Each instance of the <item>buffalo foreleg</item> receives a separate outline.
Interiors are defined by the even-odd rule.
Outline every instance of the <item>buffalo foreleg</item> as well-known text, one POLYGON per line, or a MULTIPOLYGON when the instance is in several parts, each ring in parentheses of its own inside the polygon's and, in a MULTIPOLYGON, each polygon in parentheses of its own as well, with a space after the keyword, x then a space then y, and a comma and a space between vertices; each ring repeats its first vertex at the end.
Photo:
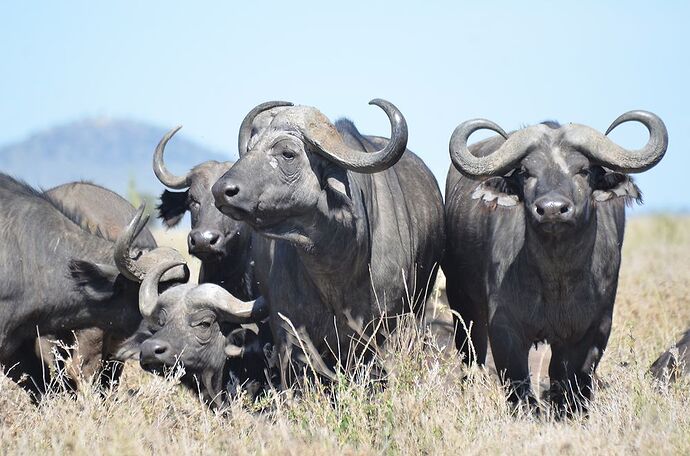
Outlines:
POLYGON ((610 332, 611 322, 610 316, 606 316, 590 328, 582 339, 573 344, 553 344, 551 361, 549 367, 549 373, 551 385, 549 395, 559 415, 571 416, 576 413, 586 413, 588 404, 593 395, 592 377, 606 347, 610 332))

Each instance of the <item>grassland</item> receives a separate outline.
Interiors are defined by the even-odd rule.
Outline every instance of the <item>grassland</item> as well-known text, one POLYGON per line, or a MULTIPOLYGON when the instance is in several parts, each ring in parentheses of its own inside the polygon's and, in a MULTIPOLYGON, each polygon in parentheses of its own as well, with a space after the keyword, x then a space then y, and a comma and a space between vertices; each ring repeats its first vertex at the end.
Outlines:
MULTIPOLYGON (((346 378, 328 395, 318 385, 306 389, 297 399, 289 392, 272 392, 257 405, 239 398, 222 413, 208 411, 194 394, 184 391, 174 380, 145 375, 135 364, 127 366, 122 387, 103 400, 93 391, 82 392, 75 400, 64 394, 54 394, 36 408, 9 379, 0 376, 0 454, 188 454, 211 453, 240 454, 359 454, 382 453, 405 454, 690 454, 690 382, 684 381, 668 387, 655 387, 647 371, 650 364, 690 323, 690 218, 658 216, 632 219, 629 223, 612 335, 598 373, 603 385, 597 392, 589 417, 559 423, 548 416, 510 415, 495 377, 487 370, 463 371, 455 355, 438 343, 430 342, 410 323, 392 341, 387 362, 392 366, 386 390, 374 393, 369 382, 346 378)), ((180 235, 165 233, 158 238, 165 244, 180 244, 180 235)), ((436 312, 444 313, 442 301, 436 312)))

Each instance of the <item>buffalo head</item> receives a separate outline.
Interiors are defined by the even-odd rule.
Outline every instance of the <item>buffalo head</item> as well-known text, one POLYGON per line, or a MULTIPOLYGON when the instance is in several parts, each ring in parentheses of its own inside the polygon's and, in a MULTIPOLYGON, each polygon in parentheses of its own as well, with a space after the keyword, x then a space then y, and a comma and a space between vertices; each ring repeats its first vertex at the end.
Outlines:
POLYGON ((482 119, 471 120, 458 125, 451 138, 450 151, 453 164, 462 174, 480 177, 491 176, 479 185, 472 196, 494 206, 523 206, 531 225, 540 233, 550 236, 558 235, 587 225, 596 204, 616 198, 640 200, 639 190, 626 174, 645 171, 659 162, 665 153, 668 143, 667 131, 662 121, 654 114, 644 111, 632 111, 622 115, 611 124, 606 134, 622 123, 636 120, 647 127, 651 138, 642 150, 626 150, 614 143, 604 135, 589 127, 575 124, 561 125, 549 122, 523 129, 508 135, 495 123, 482 119), (480 128, 498 132, 502 136, 488 141, 473 154, 467 146, 468 137, 480 128))
POLYGON ((71 278, 80 294, 89 302, 102 303, 102 306, 95 307, 93 311, 115 316, 122 331, 125 326, 135 331, 141 320, 141 315, 136 308, 137 296, 140 284, 149 271, 159 263, 175 261, 176 267, 167 271, 162 280, 166 287, 189 280, 189 271, 180 254, 176 250, 166 247, 157 247, 153 249, 141 249, 135 246, 135 239, 145 226, 149 217, 142 216, 145 208, 142 204, 132 220, 115 242, 113 253, 115 266, 110 263, 97 263, 80 259, 71 259, 68 266, 71 278))
POLYGON ((372 173, 384 170, 395 164, 405 151, 407 140, 407 125, 402 115, 395 106, 385 100, 375 99, 371 103, 383 109, 391 122, 392 136, 386 147, 377 152, 367 153, 348 146, 328 118, 314 108, 303 106, 287 106, 275 114, 263 130, 252 136, 254 118, 263 111, 288 104, 284 102, 269 102, 258 106, 247 115, 241 126, 238 143, 240 159, 212 188, 216 205, 222 212, 235 219, 245 221, 265 235, 298 241, 305 238, 303 227, 314 225, 315 209, 352 203, 346 171, 372 173))
POLYGON ((238 223, 225 217, 215 208, 210 190, 213 183, 232 166, 231 162, 206 161, 196 166, 184 176, 178 176, 171 173, 166 167, 163 159, 165 147, 170 139, 181 127, 177 127, 168 132, 161 140, 155 150, 153 161, 153 169, 160 182, 169 188, 182 191, 174 191, 164 190, 161 196, 161 202, 158 208, 159 216, 167 227, 173 227, 179 223, 185 212, 190 211, 192 229, 188 235, 187 241, 189 253, 202 259, 214 257, 220 257, 226 254, 229 249, 229 244, 239 229, 238 223))
POLYGON ((263 298, 250 302, 241 302, 218 285, 212 284, 193 285, 187 284, 170 288, 159 294, 159 283, 164 275, 178 265, 180 261, 168 261, 158 264, 144 280, 139 291, 139 304, 141 313, 147 322, 151 335, 140 344, 140 363, 144 369, 161 372, 180 363, 188 376, 198 378, 203 384, 212 399, 220 392, 227 359, 249 357, 250 352, 263 352, 256 337, 252 339, 246 329, 241 327, 240 323, 258 322, 267 316, 267 307, 263 298))

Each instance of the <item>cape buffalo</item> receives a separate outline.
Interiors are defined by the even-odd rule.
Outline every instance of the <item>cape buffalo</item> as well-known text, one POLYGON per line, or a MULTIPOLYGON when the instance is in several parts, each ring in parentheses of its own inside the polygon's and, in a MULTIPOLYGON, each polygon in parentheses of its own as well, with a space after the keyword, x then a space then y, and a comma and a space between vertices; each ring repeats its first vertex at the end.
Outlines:
MULTIPOLYGON (((124 365, 118 361, 111 361, 122 339, 118 335, 98 328, 88 328, 72 333, 63 333, 40 338, 37 355, 47 366, 54 365, 57 360, 53 359, 52 352, 55 341, 59 341, 58 346, 72 346, 76 344, 77 349, 61 354, 72 361, 65 368, 71 381, 70 388, 78 389, 81 378, 97 378, 105 388, 118 380, 124 365)), ((81 226, 93 233, 100 233, 107 239, 115 240, 121 235, 124 228, 136 214, 136 210, 128 201, 109 189, 87 182, 72 182, 55 187, 45 192, 48 197, 59 204, 62 208, 75 216, 81 226)), ((141 232, 133 241, 133 247, 142 250, 154 250, 158 245, 148 228, 143 228, 141 232)), ((49 371, 44 374, 49 380, 49 371)))
MULTIPOLYGON (((42 393, 42 367, 36 360, 33 350, 25 350, 27 342, 33 342, 37 335, 58 333, 86 328, 97 327, 112 333, 132 334, 142 320, 136 304, 139 284, 150 267, 164 259, 181 257, 172 249, 159 248, 149 251, 137 251, 131 248, 135 237, 144 228, 143 206, 117 241, 105 238, 103 233, 92 233, 81 225, 77 214, 71 213, 50 197, 4 174, 0 174, 0 246, 0 266, 0 363, 9 369, 8 375, 17 381, 25 372, 32 380, 23 385, 37 396, 42 393)), ((185 267, 171 270, 166 277, 166 281, 186 279, 188 272, 185 267)))
POLYGON ((646 111, 633 111, 622 115, 611 124, 606 134, 622 123, 635 120, 646 126, 650 133, 649 143, 641 150, 625 150, 594 129, 582 125, 548 122, 507 134, 493 122, 481 119, 467 121, 457 127, 450 140, 451 165, 446 184, 446 224, 448 240, 443 268, 447 278, 447 292, 451 307, 459 313, 470 332, 471 346, 465 339, 465 333, 460 327, 455 342, 470 361, 474 356, 479 364, 484 362, 489 340, 497 369, 511 384, 509 399, 532 401, 528 367, 528 351, 533 342, 546 341, 551 345, 552 356, 549 368, 551 383, 550 396, 559 412, 582 410, 591 396, 591 377, 606 347, 610 331, 623 241, 626 203, 641 200, 640 192, 627 173, 642 172, 654 166, 664 155, 668 142, 666 127, 658 117, 646 111), (480 129, 493 130, 501 135, 467 147, 468 136, 480 129))
MULTIPOLYGON (((188 236, 189 253, 201 259, 199 283, 213 283, 221 286, 239 299, 248 300, 258 298, 258 287, 254 273, 253 239, 257 236, 248 225, 225 216, 215 207, 210 187, 234 164, 229 162, 206 161, 196 166, 184 176, 176 176, 167 169, 164 162, 164 153, 167 143, 181 127, 177 127, 166 134, 159 143, 154 153, 153 164, 154 172, 161 183, 172 189, 185 190, 181 192, 164 191, 158 208, 160 217, 169 228, 178 224, 185 212, 190 211, 192 228, 188 236)), ((191 387, 200 379, 207 400, 213 399, 215 405, 222 399, 218 393, 220 385, 226 385, 225 391, 235 395, 241 387, 256 395, 273 375, 266 373, 269 362, 263 351, 270 352, 272 348, 271 334, 267 322, 256 322, 256 327, 243 327, 233 322, 225 322, 218 329, 218 338, 234 339, 237 346, 241 346, 242 356, 226 357, 220 352, 215 357, 212 349, 207 345, 197 350, 187 348, 186 342, 195 340, 183 331, 191 329, 184 325, 175 327, 168 325, 166 331, 156 331, 154 337, 141 347, 140 362, 148 370, 161 372, 177 363, 183 364, 186 374, 181 381, 191 387), (145 348, 166 343, 170 348, 160 357, 145 348)), ((254 134, 265 126, 277 108, 256 117, 253 123, 254 134)))
MULTIPOLYGON (((159 217, 167 227, 174 227, 179 223, 186 211, 190 212, 192 228, 187 237, 189 253, 201 260, 199 283, 214 283, 222 286, 238 298, 248 300, 257 298, 258 289, 254 275, 254 259, 252 255, 252 241, 253 231, 245 223, 226 217, 215 207, 211 187, 234 163, 228 162, 206 161, 196 166, 184 176, 173 175, 164 164, 164 153, 167 143, 181 127, 173 129, 164 136, 156 148, 153 159, 153 170, 159 181, 168 188, 183 191, 173 192, 165 189, 160 198, 161 202, 158 207, 159 217)), ((281 108, 277 106, 255 118, 252 125, 253 135, 263 129, 281 108)))
POLYGON ((139 292, 140 312, 150 324, 153 334, 140 345, 140 364, 146 370, 162 373, 178 364, 184 367, 184 374, 181 380, 184 385, 203 394, 204 400, 212 406, 219 406, 227 395, 235 396, 241 388, 255 395, 266 382, 268 357, 265 353, 271 346, 270 339, 266 340, 266 328, 257 334, 239 325, 243 323, 251 323, 265 318, 267 314, 265 302, 260 298, 254 302, 245 303, 232 296, 228 291, 215 284, 181 285, 168 289, 159 295, 159 281, 164 273, 180 262, 168 261, 158 265, 146 275, 139 292))
POLYGON ((690 330, 687 330, 673 348, 668 350, 660 355, 658 359, 653 363, 650 369, 655 378, 661 381, 676 381, 680 376, 687 375, 690 371, 690 330))
POLYGON ((346 367, 352 355, 364 350, 362 336, 371 338, 383 317, 394 317, 424 301, 432 286, 444 246, 443 212, 441 195, 434 177, 421 160, 406 149, 407 125, 400 111, 389 102, 378 99, 371 102, 384 110, 392 125, 392 139, 361 135, 350 121, 342 120, 334 125, 314 107, 290 106, 278 111, 264 129, 253 136, 253 120, 260 113, 278 106, 285 106, 286 102, 268 102, 254 108, 243 121, 238 140, 240 158, 212 188, 216 206, 226 215, 249 224, 265 239, 255 247, 260 294, 269 303, 271 328, 280 359, 283 382, 291 350, 301 359, 306 352, 318 353, 329 369, 338 363, 346 367), (295 342, 295 332, 299 333, 300 341, 295 342))

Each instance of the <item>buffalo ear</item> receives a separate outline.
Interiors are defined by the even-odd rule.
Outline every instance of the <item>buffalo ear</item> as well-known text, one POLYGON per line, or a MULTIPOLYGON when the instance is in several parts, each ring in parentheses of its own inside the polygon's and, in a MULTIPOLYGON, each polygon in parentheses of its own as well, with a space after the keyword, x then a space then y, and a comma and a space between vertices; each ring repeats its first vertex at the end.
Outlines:
POLYGON ((157 206, 159 217, 168 228, 171 228, 177 225, 181 220, 187 210, 188 190, 183 192, 172 192, 168 190, 164 190, 160 197, 161 203, 157 206))
POLYGON ((68 263, 69 272, 77 287, 83 293, 92 300, 97 301, 104 301, 112 298, 115 293, 116 282, 119 272, 117 268, 111 265, 97 264, 86 261, 73 259, 68 263))
POLYGON ((324 173, 325 188, 328 193, 329 203, 340 203, 340 205, 352 206, 352 201, 350 191, 349 181, 347 175, 347 171, 340 167, 332 164, 327 167, 324 173))
POLYGON ((642 203, 642 193, 631 177, 625 174, 606 170, 599 168, 593 172, 594 185, 593 198, 598 202, 607 201, 616 198, 624 198, 626 203, 634 201, 638 203, 642 203))
POLYGON ((242 327, 234 330, 226 337, 226 345, 224 349, 226 356, 230 358, 237 358, 246 357, 249 355, 262 356, 263 352, 258 335, 250 329, 242 327))
POLYGON ((516 185, 513 181, 512 177, 493 176, 485 180, 478 185, 472 194, 472 199, 478 199, 491 208, 498 206, 509 207, 516 206, 520 201, 516 185))

